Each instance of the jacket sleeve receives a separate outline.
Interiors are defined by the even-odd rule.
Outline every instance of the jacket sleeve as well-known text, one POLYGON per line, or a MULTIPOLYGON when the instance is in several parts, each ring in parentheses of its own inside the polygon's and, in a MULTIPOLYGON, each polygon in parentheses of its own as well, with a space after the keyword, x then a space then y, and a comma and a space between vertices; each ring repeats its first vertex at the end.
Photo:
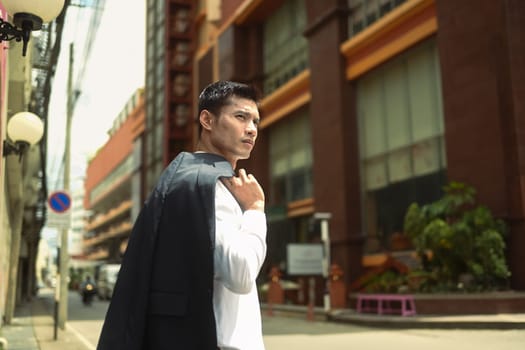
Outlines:
POLYGON ((216 186, 215 203, 215 241, 214 262, 215 278, 221 281, 225 286, 233 292, 241 294, 249 293, 255 284, 256 279, 266 255, 266 237, 267 227, 265 214, 259 211, 249 210, 243 212, 230 192, 218 181, 216 186))

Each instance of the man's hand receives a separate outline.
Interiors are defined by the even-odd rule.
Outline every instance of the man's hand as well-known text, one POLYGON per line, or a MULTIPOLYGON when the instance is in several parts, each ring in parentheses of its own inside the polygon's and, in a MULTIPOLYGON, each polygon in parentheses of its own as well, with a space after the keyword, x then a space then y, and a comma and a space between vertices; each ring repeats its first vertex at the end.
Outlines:
POLYGON ((237 200, 243 210, 243 211, 250 210, 255 210, 264 211, 265 200, 265 196, 262 188, 252 174, 246 174, 245 169, 239 169, 237 177, 225 178, 224 177, 223 182, 237 200))

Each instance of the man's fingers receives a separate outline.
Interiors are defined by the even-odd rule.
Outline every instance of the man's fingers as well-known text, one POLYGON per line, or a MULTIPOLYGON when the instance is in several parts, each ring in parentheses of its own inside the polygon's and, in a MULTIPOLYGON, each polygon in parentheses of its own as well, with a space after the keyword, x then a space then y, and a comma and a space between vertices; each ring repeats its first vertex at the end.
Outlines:
POLYGON ((243 183, 250 182, 257 182, 256 178, 252 175, 254 174, 247 174, 244 168, 239 170, 239 175, 237 178, 241 180, 242 180, 243 183))
POLYGON ((229 178, 225 178, 223 181, 234 196, 243 210, 247 210, 251 209, 264 211, 264 193, 262 189, 255 178, 252 174, 247 174, 245 169, 239 169, 238 176, 234 176, 229 178))
POLYGON ((240 186, 243 184, 253 182, 258 182, 252 174, 247 174, 245 169, 239 169, 238 174, 238 176, 234 176, 227 178, 224 179, 227 181, 224 181, 227 185, 232 186, 240 186))
POLYGON ((247 180, 247 176, 246 171, 245 169, 239 169, 239 179, 240 177, 243 181, 247 180))

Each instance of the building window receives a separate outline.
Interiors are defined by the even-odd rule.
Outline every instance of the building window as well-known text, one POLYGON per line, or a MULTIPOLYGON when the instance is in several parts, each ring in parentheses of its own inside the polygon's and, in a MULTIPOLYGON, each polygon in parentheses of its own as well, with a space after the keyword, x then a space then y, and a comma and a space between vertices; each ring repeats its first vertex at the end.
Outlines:
POLYGON ((306 25, 306 14, 304 1, 298 0, 289 0, 284 2, 280 8, 268 18, 264 25, 263 44, 264 94, 269 94, 303 71, 308 65, 308 47, 307 40, 302 34, 306 25))
POLYGON ((165 70, 164 61, 160 59, 156 62, 155 72, 156 86, 158 88, 164 87, 163 86, 164 78, 165 74, 165 70))
POLYGON ((271 187, 270 202, 272 206, 282 206, 288 203, 302 199, 309 198, 312 196, 312 157, 309 116, 306 108, 303 108, 287 119, 270 130, 269 136, 270 144, 270 161, 271 187))
POLYGON ((379 19, 389 13, 391 10, 405 2, 407 0, 348 0, 348 5, 350 10, 349 27, 349 38, 357 34, 367 27, 371 25, 379 19))
POLYGON ((155 49, 157 53, 156 54, 157 57, 161 57, 164 55, 165 45, 165 29, 164 25, 159 25, 157 26, 156 35, 156 45, 155 49))
POLYGON ((163 18, 164 16, 164 1, 162 0, 158 0, 156 4, 157 16, 159 18, 163 18))
POLYGON ((147 44, 147 58, 149 62, 153 62, 153 58, 155 53, 154 48, 155 50, 155 42, 152 40, 150 38, 147 44))
POLYGON ((439 66, 435 42, 431 40, 407 52, 364 76, 358 82, 357 99, 359 126, 361 172, 364 206, 363 216, 368 236, 367 251, 372 252, 390 248, 390 234, 402 231, 405 211, 410 203, 415 202, 423 204, 437 199, 446 180, 445 173, 446 167, 443 118, 439 66))
POLYGON ((163 139, 164 133, 164 127, 162 123, 157 122, 157 123, 154 128, 155 130, 155 142, 154 159, 161 159, 164 152, 163 153, 164 148, 163 145, 164 137, 163 139))

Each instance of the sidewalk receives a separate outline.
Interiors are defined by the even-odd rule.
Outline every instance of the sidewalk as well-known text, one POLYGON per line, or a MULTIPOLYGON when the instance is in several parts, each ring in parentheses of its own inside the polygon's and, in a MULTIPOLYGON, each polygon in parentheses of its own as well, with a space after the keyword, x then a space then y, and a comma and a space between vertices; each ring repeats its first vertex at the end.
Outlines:
MULTIPOLYGON (((10 325, 3 325, 0 329, 0 338, 5 338, 8 342, 7 350, 93 350, 93 348, 86 344, 66 325, 65 331, 58 328, 57 333, 57 340, 54 340, 54 328, 53 311, 45 304, 44 297, 38 296, 30 302, 25 303, 17 308, 15 312, 15 316, 10 325)), ((0 344, 0 349, 3 350, 0 344)))
POLYGON ((491 314, 469 315, 427 315, 405 316, 390 315, 360 314, 353 310, 346 309, 329 312, 328 320, 336 322, 350 323, 363 326, 389 328, 410 328, 449 329, 497 329, 501 330, 510 329, 525 329, 525 314, 491 314))

